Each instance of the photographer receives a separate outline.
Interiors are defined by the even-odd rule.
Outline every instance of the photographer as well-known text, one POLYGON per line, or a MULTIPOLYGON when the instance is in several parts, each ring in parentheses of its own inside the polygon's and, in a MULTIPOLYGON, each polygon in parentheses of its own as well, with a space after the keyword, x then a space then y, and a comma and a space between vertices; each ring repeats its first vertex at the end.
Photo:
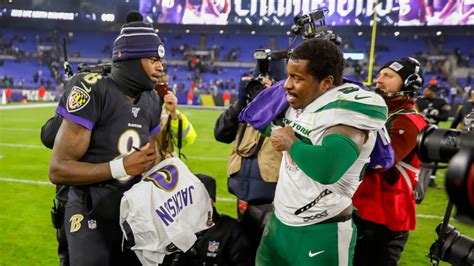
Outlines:
POLYGON ((70 93, 63 95, 56 112, 64 118, 55 139, 49 170, 50 180, 55 184, 70 186, 64 218, 71 265, 135 265, 139 263, 134 253, 130 250, 122 248, 122 233, 118 222, 120 200, 124 192, 140 179, 134 177, 149 169, 156 159, 154 143, 149 137, 159 132, 162 101, 153 90, 163 68, 162 64, 164 49, 160 39, 151 25, 142 22, 143 17, 137 13, 129 13, 120 34, 115 41, 113 51, 113 62, 111 75, 104 77, 96 73, 85 73, 74 76, 67 84, 70 88, 70 93))
POLYGON ((272 210, 272 206, 278 174, 275 170, 279 167, 281 159, 281 153, 273 150, 268 139, 247 123, 239 123, 238 116, 242 109, 262 90, 269 87, 272 83, 271 79, 282 80, 286 78, 285 59, 268 53, 267 57, 258 59, 254 78, 248 77, 243 77, 239 85, 238 100, 219 116, 214 129, 214 135, 217 141, 228 143, 235 142, 228 164, 228 190, 238 198, 237 207, 239 219, 250 242, 252 253, 252 260, 255 255, 262 234, 263 228, 269 214, 272 210))
POLYGON ((395 164, 387 169, 366 169, 362 181, 353 198, 353 203, 358 212, 354 217, 358 232, 354 264, 358 266, 371 266, 396 265, 400 257, 408 238, 408 230, 415 230, 415 201, 413 193, 413 189, 416 185, 420 161, 415 152, 415 147, 417 135, 427 124, 423 116, 417 113, 414 107, 416 96, 423 84, 423 72, 419 63, 416 59, 410 57, 387 62, 379 71, 376 83, 376 91, 382 95, 389 109, 389 118, 386 124, 391 140, 391 144, 395 157, 395 164))
POLYGON ((431 125, 427 127, 418 135, 416 145, 418 157, 425 163, 448 163, 445 178, 445 186, 449 199, 445 212, 442 223, 436 227, 436 232, 438 236, 435 242, 431 245, 428 256, 431 260, 431 265, 439 265, 439 261, 441 260, 457 266, 470 266, 474 265, 474 240, 464 235, 449 224, 453 208, 456 207, 455 219, 466 224, 474 225, 474 173, 473 169, 474 135, 474 112, 470 109, 463 119, 463 130, 446 129, 431 125))

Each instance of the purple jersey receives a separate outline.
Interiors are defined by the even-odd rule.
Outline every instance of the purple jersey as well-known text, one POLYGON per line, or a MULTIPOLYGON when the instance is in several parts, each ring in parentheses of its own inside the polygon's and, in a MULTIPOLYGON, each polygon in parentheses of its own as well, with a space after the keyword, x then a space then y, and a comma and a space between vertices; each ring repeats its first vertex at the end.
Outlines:
MULTIPOLYGON (((119 156, 133 151, 133 147, 140 147, 149 141, 149 136, 158 133, 160 129, 160 118, 162 102, 156 93, 152 91, 142 93, 136 103, 130 100, 109 77, 103 77, 94 73, 85 73, 74 76, 65 86, 66 93, 61 98, 56 111, 61 116, 90 130, 91 134, 89 146, 80 161, 92 163, 99 163, 108 162, 119 156)), ((129 181, 123 182, 113 179, 99 183, 82 186, 71 186, 68 195, 68 204, 79 206, 86 206, 91 217, 98 220, 109 220, 118 222, 120 201, 123 193, 141 179, 132 177, 129 181)))

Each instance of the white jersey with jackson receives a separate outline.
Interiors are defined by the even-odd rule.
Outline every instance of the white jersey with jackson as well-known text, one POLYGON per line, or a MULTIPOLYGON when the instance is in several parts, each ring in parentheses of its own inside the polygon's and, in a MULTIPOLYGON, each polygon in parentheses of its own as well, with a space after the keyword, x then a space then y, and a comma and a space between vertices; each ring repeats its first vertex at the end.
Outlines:
POLYGON ((131 247, 144 265, 151 263, 162 263, 164 256, 177 250, 174 246, 185 252, 198 240, 195 234, 212 226, 212 206, 210 197, 206 189, 200 180, 190 172, 185 164, 175 156, 161 162, 143 175, 143 180, 135 185, 125 193, 121 201, 120 212, 120 224, 127 239, 135 244, 131 247))
MULTIPOLYGON (((324 185, 308 177, 295 163, 288 152, 284 152, 274 203, 276 216, 283 223, 293 226, 303 226, 321 222, 337 215, 351 204, 351 199, 360 182, 361 174, 366 164, 370 161, 369 157, 374 146, 376 137, 376 130, 381 129, 384 125, 387 115, 387 108, 383 99, 378 95, 372 92, 364 90, 353 84, 345 84, 330 90, 315 100, 303 109, 294 109, 290 107, 286 112, 284 120, 285 124, 292 127, 299 138, 308 143, 315 145, 321 145, 325 133, 328 128, 338 125, 346 125, 363 130, 369 131, 368 138, 361 151, 356 161, 336 183, 329 185, 324 185)), ((315 162, 315 166, 320 164, 324 162, 315 162)), ((328 158, 328 160, 337 160, 337 158, 328 158)))

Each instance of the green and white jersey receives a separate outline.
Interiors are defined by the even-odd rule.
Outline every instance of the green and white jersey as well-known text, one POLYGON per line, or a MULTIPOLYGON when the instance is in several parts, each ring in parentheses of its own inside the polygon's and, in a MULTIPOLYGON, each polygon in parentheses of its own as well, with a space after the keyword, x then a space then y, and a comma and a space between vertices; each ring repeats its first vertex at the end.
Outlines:
MULTIPOLYGON (((369 131, 369 137, 363 147, 357 160, 336 183, 329 185, 324 185, 312 179, 303 172, 292 159, 289 152, 283 152, 283 157, 280 169, 280 175, 276 190, 274 202, 276 216, 283 223, 292 226, 300 226, 309 225, 321 222, 337 215, 351 204, 351 199, 360 182, 361 173, 365 165, 370 161, 369 157, 375 144, 377 130, 382 128, 387 118, 387 107, 382 97, 372 92, 364 90, 353 84, 345 84, 328 91, 319 97, 303 109, 294 109, 290 107, 286 112, 284 121, 286 125, 291 126, 299 138, 314 145, 320 145, 327 129, 334 126, 342 124, 369 131)), ((325 162, 314 162, 314 167, 324 167, 325 162)), ((327 158, 327 160, 336 160, 339 158, 327 158)))

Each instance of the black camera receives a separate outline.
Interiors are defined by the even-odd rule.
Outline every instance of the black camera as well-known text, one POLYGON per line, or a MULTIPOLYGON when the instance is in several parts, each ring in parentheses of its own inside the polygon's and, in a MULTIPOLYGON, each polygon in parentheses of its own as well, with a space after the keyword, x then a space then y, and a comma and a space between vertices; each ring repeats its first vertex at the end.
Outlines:
POLYGON ((473 122, 474 112, 472 112, 464 118, 464 127, 462 131, 450 129, 441 129, 434 125, 429 125, 418 135, 417 142, 417 153, 420 159, 424 162, 441 162, 448 163, 448 167, 446 175, 446 188, 449 198, 448 204, 443 221, 437 228, 438 239, 432 245, 428 256, 431 260, 433 265, 438 265, 439 260, 445 261, 455 265, 474 265, 474 240, 464 236, 448 223, 450 218, 453 206, 457 206, 457 214, 460 221, 470 224, 474 224, 474 169, 473 165, 474 153, 474 126, 473 122))
POLYGON ((448 224, 445 229, 441 223, 436 229, 439 239, 431 246, 430 251, 429 257, 435 260, 441 260, 457 266, 470 266, 474 265, 474 240, 461 234, 452 226, 448 224), (444 231, 444 233, 440 233, 444 231))
POLYGON ((325 19, 325 15, 328 11, 327 7, 311 11, 309 13, 294 17, 294 23, 291 28, 291 32, 295 35, 295 38, 290 42, 294 42, 297 36, 302 36, 303 39, 318 38, 322 38, 330 40, 339 45, 342 41, 341 37, 335 34, 326 26, 325 19))
POLYGON ((253 56, 256 61, 255 73, 255 77, 250 80, 245 86, 246 100, 247 103, 251 102, 264 88, 265 90, 264 78, 269 79, 273 82, 276 80, 280 80, 286 78, 286 74, 285 63, 282 59, 286 59, 288 54, 286 50, 278 51, 273 51, 270 49, 256 49, 253 54, 253 56))
POLYGON ((110 62, 108 63, 104 63, 93 65, 88 65, 84 63, 79 64, 77 67, 77 73, 96 73, 104 76, 110 74, 111 72, 111 64, 110 62))

